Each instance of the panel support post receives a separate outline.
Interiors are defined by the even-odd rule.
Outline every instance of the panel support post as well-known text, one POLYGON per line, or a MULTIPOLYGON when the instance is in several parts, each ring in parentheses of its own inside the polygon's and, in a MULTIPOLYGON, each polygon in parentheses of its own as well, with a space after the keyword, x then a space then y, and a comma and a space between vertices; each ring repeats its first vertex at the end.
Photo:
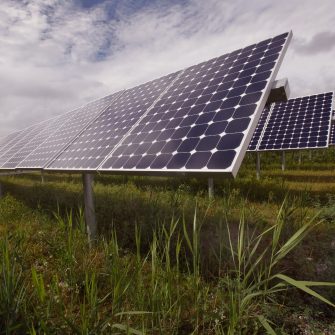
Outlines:
POLYGON ((299 151, 298 160, 298 164, 301 165, 302 159, 302 153, 303 152, 299 151))
POLYGON ((45 172, 41 171, 41 183, 44 184, 44 173, 45 172))
POLYGON ((282 171, 285 171, 286 166, 286 162, 285 151, 282 151, 282 166, 281 164, 282 171))
POLYGON ((0 182, 0 200, 3 196, 3 186, 0 182))
POLYGON ((93 184, 94 178, 93 174, 85 173, 83 175, 84 201, 85 211, 85 219, 88 236, 89 241, 89 245, 92 246, 97 237, 97 226, 95 212, 94 199, 93 184))
POLYGON ((311 162, 312 158, 312 150, 309 150, 309 159, 311 162))
POLYGON ((257 151, 256 154, 256 179, 259 180, 260 180, 260 169, 261 165, 260 152, 257 151))
POLYGON ((210 199, 212 199, 214 196, 214 182, 213 178, 208 178, 208 194, 210 199))

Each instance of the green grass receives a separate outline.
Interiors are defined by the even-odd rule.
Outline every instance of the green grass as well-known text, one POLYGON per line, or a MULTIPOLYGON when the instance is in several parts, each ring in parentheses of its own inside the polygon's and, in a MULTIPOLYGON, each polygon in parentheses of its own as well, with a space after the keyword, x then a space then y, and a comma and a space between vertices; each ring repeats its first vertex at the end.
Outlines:
MULTIPOLYGON (((42 185, 38 175, 1 178, 7 195, 0 200, 0 334, 274 334, 331 334, 335 332, 332 282, 335 276, 335 253, 334 240, 335 204, 331 186, 331 171, 310 169, 314 162, 305 162, 296 169, 283 173, 271 166, 274 158, 270 156, 261 158, 264 163, 263 178, 259 181, 254 180, 253 157, 248 157, 237 180, 215 180, 216 198, 208 200, 205 179, 189 179, 97 176, 95 187, 97 218, 99 225, 99 240, 92 249, 88 245, 82 209, 82 188, 80 175, 46 175, 46 183, 42 185)), ((331 161, 329 152, 325 152, 323 158, 328 166, 335 166, 331 161)), ((288 163, 292 165, 294 157, 288 157, 288 163)))

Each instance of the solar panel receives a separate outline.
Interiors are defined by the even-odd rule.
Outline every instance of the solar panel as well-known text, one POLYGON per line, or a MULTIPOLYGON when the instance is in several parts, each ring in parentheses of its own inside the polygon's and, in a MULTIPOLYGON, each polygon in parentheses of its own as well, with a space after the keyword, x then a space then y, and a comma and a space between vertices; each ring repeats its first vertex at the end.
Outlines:
POLYGON ((265 129, 265 125, 267 122, 270 110, 267 106, 266 108, 263 109, 261 116, 259 120, 256 128, 254 132, 251 140, 248 147, 248 151, 255 151, 257 148, 257 146, 264 130, 265 129))
POLYGON ((12 145, 14 145, 15 142, 17 138, 19 138, 21 131, 17 131, 10 134, 3 138, 2 139, 0 143, 0 157, 8 150, 10 149, 12 145))
POLYGON ((335 110, 333 110, 332 116, 331 129, 329 141, 329 145, 333 146, 334 144, 335 146, 335 110))
POLYGON ((96 117, 112 103, 114 99, 120 95, 120 91, 111 95, 90 103, 65 115, 67 116, 61 119, 61 125, 55 125, 55 132, 48 137, 19 164, 16 168, 28 168, 33 169, 40 168, 44 168, 48 163, 51 160, 76 138, 81 131, 96 117))
POLYGON ((310 96, 307 96, 291 99, 286 102, 272 104, 267 118, 265 128, 258 143, 256 151, 282 150, 299 149, 307 149, 328 147, 330 132, 330 126, 332 114, 333 96, 333 92, 329 92, 310 96))
POLYGON ((34 125, 21 131, 19 137, 18 135, 12 143, 11 147, 3 153, 0 157, 0 169, 11 169, 11 167, 10 166, 4 167, 3 164, 5 163, 15 154, 28 142, 41 131, 41 128, 47 123, 44 123, 46 122, 35 125, 34 125))
POLYGON ((291 37, 291 33, 286 33, 275 37, 191 67, 183 71, 177 79, 167 90, 152 108, 146 113, 112 152, 98 170, 103 171, 119 171, 160 172, 164 171, 175 172, 227 172, 236 175, 271 88, 272 82, 277 72, 291 37))
POLYGON ((99 165, 132 127, 143 115, 160 95, 170 84, 176 78, 177 72, 169 75, 136 87, 127 90, 111 105, 83 131, 81 135, 66 148, 46 169, 77 170, 89 170, 96 169, 99 165))
POLYGON ((24 141, 27 143, 11 157, 7 162, 3 164, 3 168, 11 169, 16 168, 19 164, 21 162, 46 139, 57 129, 60 127, 63 121, 69 114, 68 112, 67 114, 58 116, 49 120, 46 120, 43 127, 42 126, 40 130, 37 135, 32 138, 29 142, 24 141))

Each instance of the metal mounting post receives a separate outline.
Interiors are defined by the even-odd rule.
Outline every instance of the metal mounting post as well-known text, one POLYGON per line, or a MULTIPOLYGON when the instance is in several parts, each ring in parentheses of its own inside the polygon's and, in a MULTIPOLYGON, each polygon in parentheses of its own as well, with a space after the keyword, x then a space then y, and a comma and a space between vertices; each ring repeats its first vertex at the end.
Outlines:
POLYGON ((85 215, 85 219, 88 236, 90 247, 93 244, 97 237, 97 226, 95 212, 94 199, 93 184, 94 178, 93 174, 85 173, 83 175, 84 198, 84 202, 85 210, 84 208, 85 215))
POLYGON ((44 173, 45 172, 41 171, 41 183, 44 184, 44 173))
POLYGON ((208 194, 210 199, 212 199, 214 196, 214 182, 213 178, 208 178, 208 194))
POLYGON ((302 153, 303 152, 299 151, 298 156, 298 164, 301 165, 302 159, 302 153))
POLYGON ((260 178, 260 168, 261 164, 260 157, 260 152, 257 151, 256 154, 256 177, 258 181, 260 178))
POLYGON ((309 150, 309 159, 311 162, 312 158, 312 150, 309 150))
POLYGON ((282 166, 281 164, 282 171, 285 171, 286 165, 285 151, 282 151, 282 166))

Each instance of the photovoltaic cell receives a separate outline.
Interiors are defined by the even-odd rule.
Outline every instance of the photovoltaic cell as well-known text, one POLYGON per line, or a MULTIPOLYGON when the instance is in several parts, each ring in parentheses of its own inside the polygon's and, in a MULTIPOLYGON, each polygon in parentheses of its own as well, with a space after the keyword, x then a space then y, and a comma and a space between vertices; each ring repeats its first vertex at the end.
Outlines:
POLYGON ((118 92, 96 101, 90 103, 74 111, 67 114, 62 120, 60 127, 55 126, 56 130, 53 134, 48 137, 19 164, 16 168, 44 168, 48 163, 52 159, 63 150, 65 146, 69 145, 88 124, 106 108, 110 105, 115 98, 119 96, 120 92, 118 92))
POLYGON ((248 151, 255 151, 259 142, 260 139, 265 126, 266 122, 268 118, 270 109, 267 107, 263 109, 261 116, 259 120, 256 128, 253 135, 248 147, 248 151))
POLYGON ((270 114, 264 131, 257 148, 258 151, 281 150, 319 148, 328 146, 330 131, 330 125, 332 116, 333 92, 314 95, 291 99, 286 102, 276 103, 271 105, 270 114))
POLYGON ((186 69, 152 108, 120 143, 98 170, 105 171, 141 171, 148 172, 152 171, 193 172, 230 172, 236 174, 266 101, 271 85, 292 34, 286 33, 186 69))
POLYGON ((116 100, 97 118, 88 126, 86 130, 61 153, 46 169, 76 170, 87 170, 96 169, 99 165, 121 140, 131 128, 143 115, 160 95, 176 77, 178 73, 174 73, 169 75, 136 87, 127 90, 116 100))

